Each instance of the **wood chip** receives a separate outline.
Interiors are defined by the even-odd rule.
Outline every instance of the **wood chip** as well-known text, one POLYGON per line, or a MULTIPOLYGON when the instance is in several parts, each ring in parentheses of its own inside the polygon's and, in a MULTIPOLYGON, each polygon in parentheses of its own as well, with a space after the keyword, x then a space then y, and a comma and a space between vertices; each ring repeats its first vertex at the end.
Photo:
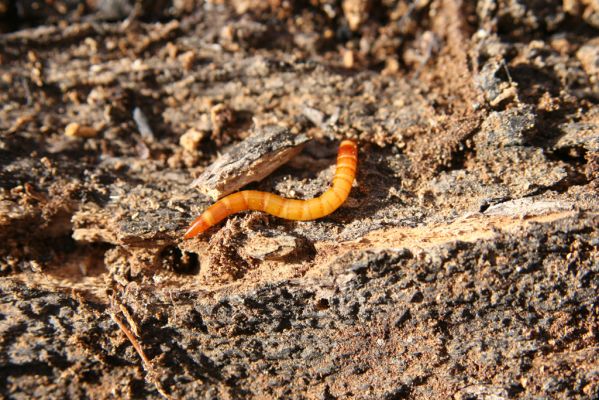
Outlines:
POLYGON ((75 122, 73 122, 68 124, 65 128, 65 135, 71 137, 89 138, 93 138, 98 135, 98 131, 94 128, 89 126, 81 125, 75 122))
POLYGON ((179 144, 185 149, 191 152, 196 151, 199 147, 201 140, 205 137, 205 132, 198 130, 194 128, 191 128, 182 135, 179 140, 179 144))
POLYGON ((305 134, 294 135, 286 128, 274 126, 267 126, 257 130, 248 138, 230 148, 231 149, 205 170, 203 174, 193 181, 191 185, 215 200, 233 192, 252 182, 260 181, 300 152, 309 139, 305 134))

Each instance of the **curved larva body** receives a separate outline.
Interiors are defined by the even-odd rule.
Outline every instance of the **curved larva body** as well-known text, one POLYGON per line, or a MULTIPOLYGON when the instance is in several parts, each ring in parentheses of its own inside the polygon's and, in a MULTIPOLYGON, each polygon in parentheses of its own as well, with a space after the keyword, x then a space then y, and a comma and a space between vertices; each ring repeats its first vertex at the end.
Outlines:
POLYGON ((293 220, 313 220, 330 214, 343 204, 348 196, 355 177, 357 165, 357 144, 350 140, 343 140, 340 145, 337 160, 336 170, 332 185, 329 189, 320 196, 309 200, 302 200, 288 199, 271 193, 249 190, 238 192, 227 196, 218 201, 203 212, 191 225, 185 233, 185 238, 192 238, 202 233, 228 216, 241 211, 250 210, 262 211, 281 218, 293 220))

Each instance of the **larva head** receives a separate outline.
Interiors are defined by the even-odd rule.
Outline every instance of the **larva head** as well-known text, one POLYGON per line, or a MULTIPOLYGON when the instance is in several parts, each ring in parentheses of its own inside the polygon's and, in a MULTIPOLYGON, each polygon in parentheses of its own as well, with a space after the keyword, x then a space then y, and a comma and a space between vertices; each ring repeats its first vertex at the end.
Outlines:
POLYGON ((185 233, 184 237, 185 239, 189 239, 194 237, 204 232, 212 226, 208 224, 203 217, 203 215, 199 216, 201 217, 196 218, 185 233))

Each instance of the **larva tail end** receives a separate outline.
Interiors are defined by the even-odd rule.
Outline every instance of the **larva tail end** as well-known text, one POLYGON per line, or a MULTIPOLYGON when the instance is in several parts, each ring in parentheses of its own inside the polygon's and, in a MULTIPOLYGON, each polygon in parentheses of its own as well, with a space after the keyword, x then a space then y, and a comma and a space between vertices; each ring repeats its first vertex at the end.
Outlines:
POLYGON ((194 220, 194 221, 187 230, 184 235, 184 239, 189 239, 199 235, 204 232, 211 227, 210 226, 201 216, 194 220))

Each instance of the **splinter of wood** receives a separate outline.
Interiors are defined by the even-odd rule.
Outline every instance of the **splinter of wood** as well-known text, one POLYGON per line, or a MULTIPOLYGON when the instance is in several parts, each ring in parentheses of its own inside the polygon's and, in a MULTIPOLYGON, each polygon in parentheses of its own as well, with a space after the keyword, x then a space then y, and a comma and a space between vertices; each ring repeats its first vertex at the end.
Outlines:
POLYGON ((287 128, 272 125, 254 129, 253 135, 233 146, 201 174, 191 185, 214 200, 221 198, 238 190, 249 183, 260 181, 298 154, 310 139, 304 134, 294 135, 287 128))

